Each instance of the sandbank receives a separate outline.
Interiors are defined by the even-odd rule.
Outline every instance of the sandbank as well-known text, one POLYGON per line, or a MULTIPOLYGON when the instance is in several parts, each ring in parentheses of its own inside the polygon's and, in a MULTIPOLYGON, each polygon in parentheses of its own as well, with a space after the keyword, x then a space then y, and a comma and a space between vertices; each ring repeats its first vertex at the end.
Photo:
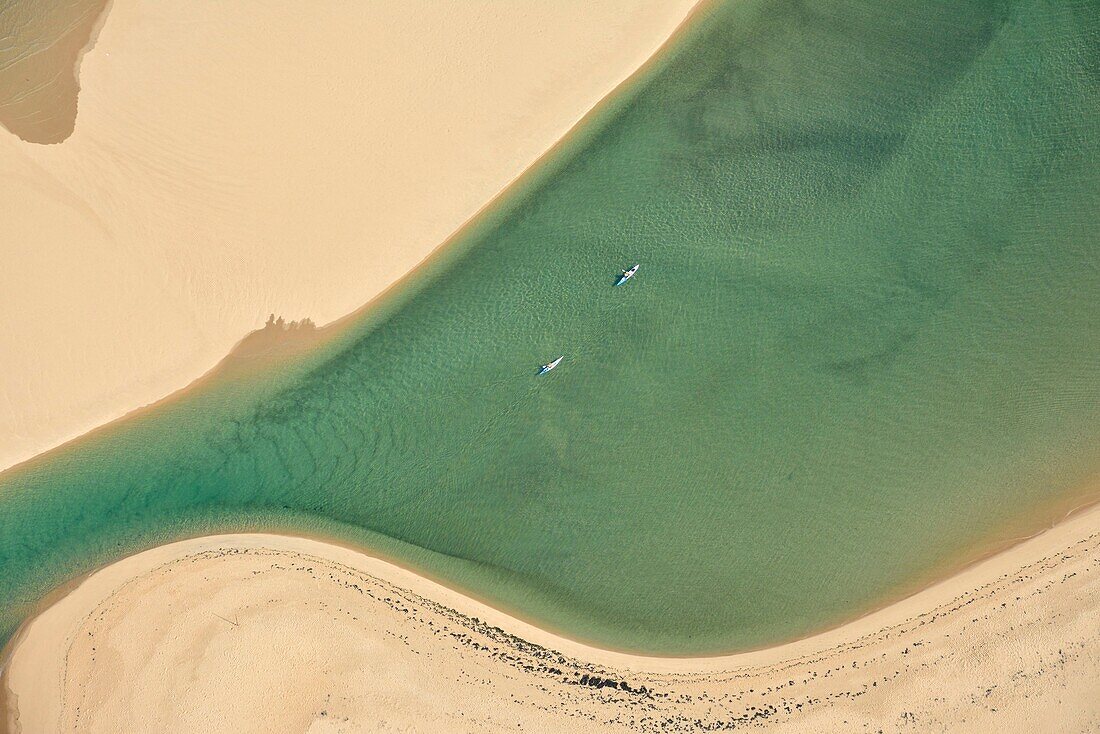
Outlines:
POLYGON ((387 561, 341 546, 305 538, 260 534, 210 536, 166 545, 119 561, 79 581, 25 626, 12 642, 4 678, 9 732, 96 731, 269 731, 272 722, 294 731, 695 731, 726 727, 787 731, 937 731, 966 732, 1095 731, 1100 722, 1100 507, 1093 507, 914 596, 828 632, 784 645, 747 653, 707 658, 648 657, 603 650, 555 635, 387 561))
MULTIPOLYGON (((40 146, 0 129, 0 195, 7 204, 0 226, 5 265, 0 270, 0 305, 9 316, 0 328, 0 469, 18 463, 183 387, 212 368, 248 333, 263 326, 270 314, 324 325, 368 302, 404 275, 555 143, 589 110, 648 59, 686 17, 696 0, 506 3, 490 1, 321 3, 116 0, 90 32, 93 3, 70 7, 84 26, 57 19, 59 44, 39 43, 38 61, 55 52, 79 57, 79 96, 75 128, 63 143, 40 146), (91 49, 77 48, 81 29, 95 41, 91 49)), ((40 4, 19 2, 6 10, 12 18, 34 12, 40 4)))

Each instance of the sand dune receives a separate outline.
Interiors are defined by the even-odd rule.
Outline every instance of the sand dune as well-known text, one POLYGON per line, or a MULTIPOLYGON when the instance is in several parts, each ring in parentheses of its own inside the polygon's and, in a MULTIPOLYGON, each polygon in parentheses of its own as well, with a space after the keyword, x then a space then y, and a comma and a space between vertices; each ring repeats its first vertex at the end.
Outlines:
MULTIPOLYGON (((271 313, 324 324, 356 309, 402 276, 564 134, 581 116, 650 56, 687 14, 695 0, 527 3, 473 2, 213 2, 172 3, 114 0, 95 43, 80 64, 79 112, 73 134, 59 145, 37 145, 0 130, 0 195, 7 205, 0 223, 5 267, 0 268, 0 306, 8 316, 0 328, 0 468, 11 465, 180 388, 212 367, 249 331, 261 327, 271 313)), ((33 13, 38 3, 15 3, 6 16, 33 13)), ((40 52, 69 53, 71 44, 59 43, 40 52)))
POLYGON ((16 640, 6 677, 9 732, 161 731, 266 732, 276 720, 284 731, 337 732, 378 731, 483 732, 702 731, 733 724, 774 731, 1029 732, 1041 730, 1096 731, 1100 723, 1100 510, 1094 508, 933 588, 838 629, 788 645, 725 657, 688 659, 650 658, 600 650, 548 633, 401 568, 353 550, 312 540, 270 535, 214 536, 167 545, 120 561, 88 577, 24 628, 16 640))

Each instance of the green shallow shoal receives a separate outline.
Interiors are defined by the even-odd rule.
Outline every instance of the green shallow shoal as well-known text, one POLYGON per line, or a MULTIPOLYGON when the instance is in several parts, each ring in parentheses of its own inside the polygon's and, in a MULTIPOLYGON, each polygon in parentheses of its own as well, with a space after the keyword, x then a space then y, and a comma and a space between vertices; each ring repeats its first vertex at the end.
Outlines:
POLYGON ((214 384, 0 477, 0 637, 6 636, 48 588, 90 567, 172 538, 209 531, 272 528, 325 533, 384 552, 558 630, 608 646, 680 654, 745 649, 802 635, 856 615, 1002 539, 1045 521, 1100 469, 1100 8, 1093 0, 935 2, 735 0, 712 8, 652 66, 382 306, 360 316, 337 340, 277 369, 214 384), (617 270, 641 262, 636 280, 613 289, 617 270), (563 353, 566 359, 550 376, 534 378, 536 366, 563 353))

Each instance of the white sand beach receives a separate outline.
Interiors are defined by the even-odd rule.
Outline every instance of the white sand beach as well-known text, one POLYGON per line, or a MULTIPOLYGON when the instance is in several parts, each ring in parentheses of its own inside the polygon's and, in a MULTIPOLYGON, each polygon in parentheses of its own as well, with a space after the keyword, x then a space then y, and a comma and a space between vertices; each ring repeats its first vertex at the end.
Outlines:
POLYGON ((138 554, 90 575, 30 622, 15 639, 3 680, 9 732, 268 732, 273 730, 321 732, 401 731, 406 732, 691 732, 728 726, 782 732, 1084 732, 1100 730, 1100 507, 1094 507, 917 595, 834 630, 786 645, 749 653, 709 658, 653 658, 602 650, 549 633, 400 567, 348 548, 308 539, 270 535, 225 535, 179 542, 138 554))
MULTIPOLYGON (((653 54, 690 12, 695 0, 619 0, 506 3, 491 0, 424 2, 326 0, 307 4, 273 0, 166 2, 113 0, 80 66, 76 128, 64 142, 42 146, 0 129, 0 197, 7 203, 0 225, 4 267, 0 268, 0 306, 8 316, 0 327, 0 469, 15 464, 183 387, 211 368, 272 313, 322 325, 357 309, 405 274, 566 133, 582 116, 653 54)), ((84 26, 58 11, 30 28, 41 36, 52 22, 62 43, 39 38, 35 59, 54 52, 76 57, 91 4, 72 5, 84 26)), ((5 9, 4 20, 25 26, 42 5, 21 0, 5 9)))

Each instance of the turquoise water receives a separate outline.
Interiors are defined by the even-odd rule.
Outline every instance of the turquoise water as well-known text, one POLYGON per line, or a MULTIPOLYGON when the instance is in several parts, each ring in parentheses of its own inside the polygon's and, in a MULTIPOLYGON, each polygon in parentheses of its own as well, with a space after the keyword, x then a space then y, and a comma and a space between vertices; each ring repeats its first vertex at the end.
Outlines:
POLYGON ((607 645, 663 653, 715 652, 769 644, 837 623, 1026 528, 1044 524, 1100 467, 1100 7, 1094 2, 897 2, 737 0, 714 7, 654 65, 382 306, 357 317, 334 342, 272 370, 216 383, 0 477, 0 628, 6 636, 47 589, 85 569, 171 538, 214 530, 272 528, 324 533, 389 554, 558 630, 607 645), (628 285, 612 288, 618 270, 637 262, 643 267, 628 285), (535 369, 561 353, 566 361, 538 380, 535 369))

